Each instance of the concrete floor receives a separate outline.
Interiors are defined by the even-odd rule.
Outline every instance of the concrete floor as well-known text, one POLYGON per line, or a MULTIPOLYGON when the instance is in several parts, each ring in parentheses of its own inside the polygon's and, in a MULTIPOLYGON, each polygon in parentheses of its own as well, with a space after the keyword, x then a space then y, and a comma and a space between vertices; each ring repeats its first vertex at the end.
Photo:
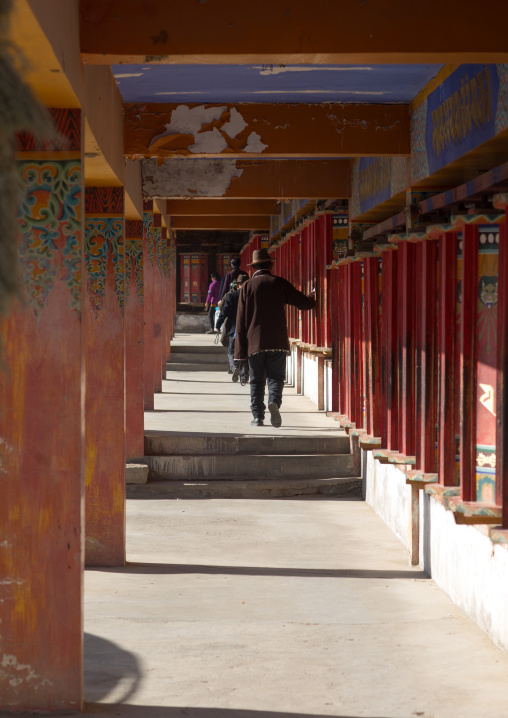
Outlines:
MULTIPOLYGON (((469 718, 508 716, 508 655, 500 650, 417 568, 409 567, 404 547, 365 503, 353 500, 309 498, 273 500, 128 500, 127 505, 127 567, 119 569, 87 570, 85 590, 85 689, 88 713, 125 718, 272 718, 290 716, 469 718)), ((191 379, 182 375, 164 383, 165 394, 156 396, 156 411, 147 415, 147 428, 190 431, 249 432, 248 390, 232 384, 229 376, 200 374, 191 379)), ((288 391, 284 406, 288 432, 336 431, 333 421, 312 410, 311 402, 288 391)))

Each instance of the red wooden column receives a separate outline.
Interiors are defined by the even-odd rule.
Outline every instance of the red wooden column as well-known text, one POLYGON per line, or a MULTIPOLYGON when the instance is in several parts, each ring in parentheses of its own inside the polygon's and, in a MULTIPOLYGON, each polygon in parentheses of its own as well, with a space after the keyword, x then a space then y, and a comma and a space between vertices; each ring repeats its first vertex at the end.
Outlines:
POLYGON ((329 322, 328 346, 332 347, 332 394, 331 411, 335 412, 339 412, 339 392, 340 342, 339 319, 339 272, 335 269, 328 270, 327 287, 327 298, 328 306, 327 310, 329 322))
POLYGON ((80 317, 82 309, 83 231, 84 198, 81 155, 82 145, 81 109, 60 109, 51 111, 58 130, 57 139, 45 145, 27 134, 19 135, 16 144, 19 172, 25 191, 19 211, 20 230, 18 255, 22 300, 12 302, 7 315, 0 320, 1 353, 0 376, 0 602, 1 668, 0 711, 80 711, 83 705, 83 523, 82 400, 81 389, 83 336, 80 317))
POLYGON ((441 235, 439 242, 439 331, 440 337, 439 348, 440 360, 439 367, 440 389, 439 424, 439 482, 448 486, 456 485, 455 466, 456 445, 455 436, 455 350, 456 316, 457 266, 457 235, 451 231, 441 235))
POLYGON ((382 358, 382 378, 383 422, 382 443, 388 450, 398 450, 398 406, 397 401, 398 395, 397 336, 397 317, 398 313, 397 298, 397 262, 394 249, 383 253, 382 258, 382 335, 383 339, 382 358))
POLYGON ((373 436, 380 436, 381 427, 380 416, 381 412, 379 342, 379 261, 375 256, 364 260, 364 309, 366 353, 365 372, 366 402, 366 427, 367 433, 373 436))
POLYGON ((85 340, 85 523, 86 529, 85 560, 87 565, 120 566, 125 564, 125 389, 124 382, 125 360, 124 293, 124 189, 117 187, 87 187, 85 191, 85 275, 87 298, 83 306, 83 316, 85 340))
MULTIPOLYGON (((311 245, 310 238, 310 227, 308 226, 302 230, 302 244, 301 248, 302 266, 302 287, 301 291, 306 294, 311 290, 309 286, 311 245)), ((302 334, 302 341, 306 343, 311 343, 312 327, 312 317, 310 312, 301 312, 302 334)))
POLYGON ((347 264, 344 268, 344 320, 343 324, 344 334, 344 374, 343 378, 344 386, 344 413, 352 422, 352 368, 353 364, 352 359, 352 347, 351 294, 350 288, 351 284, 351 265, 347 264))
MULTIPOLYGON (((508 530, 508 333, 508 238, 507 223, 500 224, 498 274, 497 361, 497 382, 496 413, 497 428, 496 437, 496 504, 502 507, 502 527, 508 530)), ((508 216, 508 207, 505 208, 508 216)))
POLYGON ((347 291, 347 266, 339 266, 338 271, 338 286, 337 290, 338 296, 338 308, 337 312, 338 316, 337 329, 337 367, 338 389, 338 411, 343 415, 347 415, 346 378, 346 307, 347 303, 346 299, 347 291))
POLYGON ((168 259, 168 278, 170 290, 170 321, 169 342, 174 337, 175 323, 175 318, 177 306, 177 284, 176 280, 177 274, 177 262, 176 241, 172 236, 168 242, 168 250, 169 254, 168 259))
POLYGON ((154 236, 153 241, 154 251, 153 284, 153 360, 154 393, 160 393, 162 390, 162 333, 161 329, 162 319, 162 278, 160 269, 162 258, 161 252, 162 248, 161 241, 162 216, 158 213, 154 213, 154 236))
POLYGON ((399 313, 398 336, 399 394, 399 421, 398 428, 399 434, 398 443, 400 452, 408 457, 415 454, 415 397, 414 372, 414 314, 415 310, 414 295, 415 285, 414 262, 415 245, 407 242, 401 242, 397 251, 398 275, 398 299, 399 313))
POLYGON ((355 262, 349 265, 350 271, 350 308, 352 343, 352 372, 350 377, 352 400, 352 410, 351 421, 355 423, 356 428, 362 428, 364 423, 363 390, 363 331, 362 292, 362 262, 355 262))
POLYGON ((159 251, 160 255, 159 265, 159 269, 161 277, 161 378, 166 380, 166 364, 168 359, 167 338, 168 309, 167 305, 168 299, 168 293, 166 267, 167 263, 166 257, 167 253, 167 228, 162 226, 161 231, 160 247, 159 251))
POLYGON ((331 264, 333 256, 333 214, 325 214, 320 218, 321 226, 321 246, 318 254, 321 264, 321 276, 322 292, 321 297, 323 317, 322 338, 322 345, 328 347, 332 347, 332 317, 330 313, 332 307, 329 300, 331 287, 332 283, 336 285, 337 281, 337 277, 336 273, 330 274, 326 267, 331 264))
POLYGON ((436 439, 436 388, 435 365, 436 339, 437 281, 437 243, 433 240, 426 240, 416 246, 416 284, 417 288, 416 339, 417 343, 416 358, 416 434, 415 438, 416 460, 416 468, 428 473, 434 473, 436 469, 435 443, 436 439))
POLYGON ((460 474, 461 498, 465 501, 474 501, 476 497, 476 405, 477 383, 476 358, 476 324, 478 288, 478 227, 474 225, 466 225, 463 230, 462 243, 462 275, 461 288, 462 298, 460 350, 460 474))
POLYGON ((154 307, 154 277, 155 273, 154 260, 154 223, 153 200, 143 200, 143 252, 144 318, 144 410, 150 410, 154 409, 154 307))
POLYGON ((125 255, 125 341, 126 345, 125 360, 126 426, 126 459, 140 458, 144 456, 144 389, 143 376, 144 328, 143 299, 143 224, 141 220, 126 220, 125 255))

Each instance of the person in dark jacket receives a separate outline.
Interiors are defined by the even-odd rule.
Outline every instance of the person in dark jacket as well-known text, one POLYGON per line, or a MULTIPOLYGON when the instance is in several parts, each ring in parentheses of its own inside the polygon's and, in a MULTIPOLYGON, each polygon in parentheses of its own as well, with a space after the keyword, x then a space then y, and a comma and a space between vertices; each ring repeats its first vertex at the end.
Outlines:
POLYGON ((226 324, 226 333, 229 338, 229 343, 227 351, 229 366, 229 371, 232 375, 232 381, 237 382, 240 377, 242 386, 247 382, 247 373, 246 362, 238 362, 235 364, 234 356, 235 346, 236 320, 239 296, 241 287, 244 281, 248 279, 248 274, 239 274, 237 278, 232 282, 230 290, 225 297, 217 322, 217 330, 219 332, 225 320, 226 324))
POLYGON ((239 257, 234 257, 231 261, 232 270, 225 274, 221 281, 220 290, 220 300, 228 293, 231 283, 236 280, 239 274, 247 274, 240 268, 241 260, 239 257))
POLYGON ((316 305, 315 290, 309 295, 303 294, 284 278, 272 275, 270 271, 273 263, 267 249, 254 250, 252 266, 255 271, 253 275, 243 286, 239 294, 236 328, 235 360, 248 359, 250 376, 252 425, 263 426, 265 411, 264 397, 265 385, 268 384, 268 406, 272 426, 277 428, 281 426, 280 410, 286 367, 286 358, 290 351, 286 321, 285 306, 288 304, 302 310, 310 310, 316 305))

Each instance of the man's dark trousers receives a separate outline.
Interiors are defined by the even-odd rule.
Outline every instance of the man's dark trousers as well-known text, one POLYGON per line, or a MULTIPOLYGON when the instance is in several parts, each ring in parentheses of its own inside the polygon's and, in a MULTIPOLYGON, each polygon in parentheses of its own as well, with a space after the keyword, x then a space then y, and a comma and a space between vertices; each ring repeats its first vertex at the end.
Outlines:
POLYGON ((250 378, 251 404, 251 410, 254 417, 263 419, 265 414, 265 405, 264 401, 265 385, 268 384, 268 403, 275 402, 279 408, 282 402, 282 395, 286 371, 286 361, 287 353, 284 351, 263 351, 248 357, 250 378))

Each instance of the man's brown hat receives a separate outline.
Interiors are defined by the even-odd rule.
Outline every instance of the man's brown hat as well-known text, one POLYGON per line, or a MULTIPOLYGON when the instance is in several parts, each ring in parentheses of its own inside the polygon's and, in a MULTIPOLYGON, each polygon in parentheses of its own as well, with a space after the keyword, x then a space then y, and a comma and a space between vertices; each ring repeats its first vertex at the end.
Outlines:
POLYGON ((253 254, 252 261, 248 266, 250 266, 261 263, 268 262, 272 262, 273 260, 269 253, 266 249, 262 249, 258 250, 254 250, 253 254))

